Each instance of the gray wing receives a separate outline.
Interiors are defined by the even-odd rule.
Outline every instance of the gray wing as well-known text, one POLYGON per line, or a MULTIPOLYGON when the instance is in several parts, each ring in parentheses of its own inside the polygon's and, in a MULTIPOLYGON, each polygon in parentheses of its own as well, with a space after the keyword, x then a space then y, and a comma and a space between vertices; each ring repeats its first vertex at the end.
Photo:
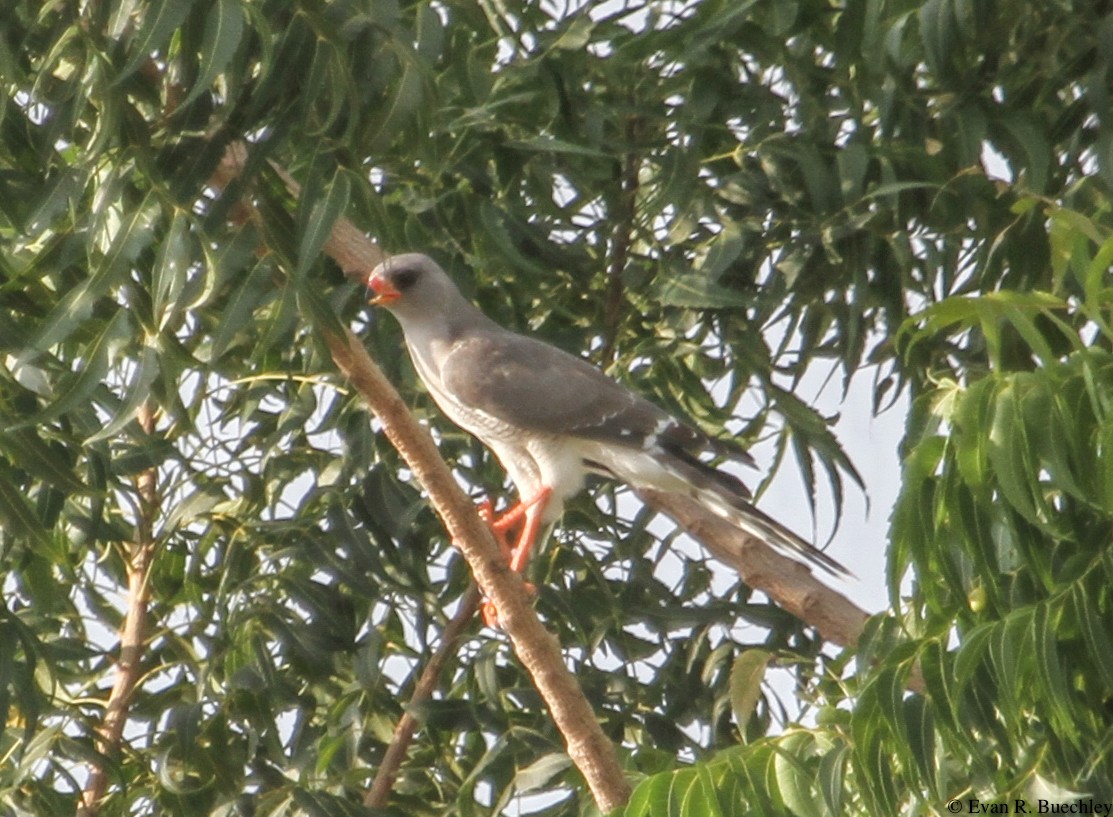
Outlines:
POLYGON ((725 441, 715 440, 679 421, 654 404, 617 383, 588 362, 542 342, 506 331, 475 332, 459 340, 443 361, 440 373, 443 385, 462 402, 517 427, 536 432, 573 436, 637 448, 657 445, 672 454, 690 460, 705 451, 712 451, 751 465, 753 459, 740 447, 725 441))
MULTIPOLYGON (((744 449, 728 441, 713 439, 678 420, 645 399, 618 384, 589 363, 542 342, 501 330, 473 332, 458 341, 444 358, 440 371, 442 383, 460 402, 515 427, 534 432, 590 439, 613 445, 641 449, 688 482, 697 498, 719 497, 731 510, 725 515, 745 531, 791 553, 797 554, 836 575, 849 573, 846 568, 752 505, 750 492, 739 479, 699 459, 700 453, 713 452, 752 466, 753 460, 744 449)), ((707 505, 721 515, 722 502, 707 505)))
POLYGON ((650 434, 659 422, 669 420, 667 413, 620 385, 586 362, 545 343, 511 333, 485 333, 473 333, 457 342, 442 363, 440 375, 444 386, 465 405, 478 409, 514 426, 537 432, 565 435, 606 438, 650 434))

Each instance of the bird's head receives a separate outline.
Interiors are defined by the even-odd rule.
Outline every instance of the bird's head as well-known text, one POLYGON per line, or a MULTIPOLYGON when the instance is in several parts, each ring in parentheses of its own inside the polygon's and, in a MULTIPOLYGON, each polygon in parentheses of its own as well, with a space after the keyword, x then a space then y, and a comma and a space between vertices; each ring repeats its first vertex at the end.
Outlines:
POLYGON ((372 272, 367 282, 374 295, 369 301, 372 305, 383 306, 398 314, 412 313, 433 310, 460 297, 457 289, 446 273, 428 256, 418 253, 408 253, 390 257, 379 264, 372 272))

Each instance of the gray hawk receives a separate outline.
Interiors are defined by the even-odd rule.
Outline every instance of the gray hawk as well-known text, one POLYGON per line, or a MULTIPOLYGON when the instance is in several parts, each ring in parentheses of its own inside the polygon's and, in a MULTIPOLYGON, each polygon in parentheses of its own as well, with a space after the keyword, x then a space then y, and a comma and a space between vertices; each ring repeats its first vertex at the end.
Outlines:
POLYGON ((375 294, 370 303, 386 307, 400 323, 415 369, 439 408, 458 426, 475 436, 496 455, 519 493, 519 502, 497 519, 488 505, 482 509, 515 571, 522 571, 536 542, 546 535, 561 515, 565 501, 583 488, 587 474, 598 474, 633 486, 689 495, 748 534, 837 575, 849 572, 842 565, 754 506, 750 492, 738 478, 704 461, 710 456, 753 466, 753 459, 737 444, 708 436, 615 381, 590 363, 542 341, 510 331, 495 323, 464 297, 446 273, 427 255, 411 253, 390 257, 374 269, 367 283, 375 294), (507 531, 519 530, 514 546, 507 541, 507 531))

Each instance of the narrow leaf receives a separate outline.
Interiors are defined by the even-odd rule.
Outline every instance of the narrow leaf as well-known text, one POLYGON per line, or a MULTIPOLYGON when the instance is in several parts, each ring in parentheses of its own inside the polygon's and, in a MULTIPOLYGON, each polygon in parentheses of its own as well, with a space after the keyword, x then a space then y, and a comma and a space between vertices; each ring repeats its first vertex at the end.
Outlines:
POLYGON ((109 371, 112 347, 130 334, 130 321, 125 310, 119 309, 91 346, 84 353, 85 360, 82 368, 70 378, 68 384, 51 404, 27 420, 9 427, 9 431, 33 424, 45 424, 65 414, 86 401, 97 387, 101 385, 109 371))
POLYGON ((324 191, 323 197, 314 202, 307 220, 305 230, 298 245, 298 259, 295 277, 296 282, 304 281, 309 268, 319 257, 336 221, 347 209, 350 196, 351 184, 349 177, 342 169, 338 169, 324 191))
POLYGON ((540 789, 572 765, 570 757, 565 752, 552 752, 541 757, 526 767, 517 772, 514 778, 514 786, 517 791, 524 793, 540 789))
POLYGON ((25 363, 52 346, 64 340, 89 318, 94 302, 128 273, 131 263, 150 242, 153 232, 157 206, 152 191, 143 203, 130 211, 129 220, 120 226, 108 251, 101 260, 92 276, 61 299, 42 321, 42 328, 30 341, 27 348, 20 356, 17 365, 25 363))
POLYGON ((774 656, 770 651, 757 648, 750 648, 741 653, 734 661, 730 675, 730 693, 731 703, 737 725, 744 734, 746 725, 753 714, 761 697, 761 686, 767 666, 774 656))
POLYGON ((150 397, 150 389, 159 373, 159 357, 157 349, 153 345, 153 339, 148 339, 140 353, 135 371, 130 383, 127 387, 125 400, 115 411, 113 416, 101 429, 86 440, 87 444, 114 436, 120 429, 133 420, 141 403, 150 397))
POLYGON ((1098 614, 1090 600, 1084 587, 1080 584, 1076 584, 1071 591, 1075 611, 1090 658, 1097 667, 1108 694, 1113 693, 1113 639, 1105 622, 1098 614))
POLYGON ((167 233, 162 240, 158 258, 153 269, 152 297, 155 327, 160 330, 164 329, 178 312, 178 301, 185 287, 187 273, 191 259, 189 255, 186 237, 188 230, 188 218, 184 213, 179 212, 174 215, 167 233))
POLYGON ((216 78, 229 62, 239 44, 243 33, 244 23, 243 12, 237 0, 216 0, 215 5, 207 11, 205 18, 205 28, 202 41, 200 72, 189 93, 179 107, 183 109, 189 106, 202 93, 209 89, 216 78))
POLYGON ((25 427, 20 430, 0 433, 0 450, 9 456, 22 470, 60 490, 70 493, 79 493, 88 490, 88 486, 74 474, 73 470, 59 453, 40 437, 35 428, 25 427))
POLYGON ((0 460, 0 522, 3 528, 9 535, 29 540, 38 547, 42 549, 49 547, 49 534, 43 527, 33 507, 28 499, 17 486, 16 477, 6 462, 0 460))
POLYGON ((267 283, 272 273, 268 264, 260 263, 246 276, 240 286, 222 311, 220 326, 212 341, 210 360, 216 360, 223 356, 237 335, 245 329, 254 318, 254 311, 268 295, 267 283))
POLYGON ((116 81, 118 83, 125 79, 148 61, 154 53, 163 51, 175 31, 180 28, 194 4, 194 0, 165 0, 149 4, 140 28, 128 45, 131 55, 128 61, 120 72, 116 81))

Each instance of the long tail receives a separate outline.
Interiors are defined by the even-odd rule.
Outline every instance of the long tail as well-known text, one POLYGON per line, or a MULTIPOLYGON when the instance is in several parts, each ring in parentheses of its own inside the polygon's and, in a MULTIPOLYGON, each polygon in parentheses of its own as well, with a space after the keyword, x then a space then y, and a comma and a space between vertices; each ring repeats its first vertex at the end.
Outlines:
POLYGON ((772 546, 786 552, 791 556, 799 557, 823 569, 834 576, 847 577, 853 575, 846 567, 774 519, 744 500, 736 500, 725 506, 719 500, 719 496, 710 501, 704 496, 699 497, 708 508, 750 534, 772 546))
POLYGON ((660 463, 686 483, 692 496, 711 511, 730 522, 742 530, 791 556, 816 565, 832 575, 842 577, 854 575, 847 568, 785 526, 755 507, 750 500, 751 494, 744 484, 733 475, 720 471, 685 452, 669 449, 668 461, 660 463))

